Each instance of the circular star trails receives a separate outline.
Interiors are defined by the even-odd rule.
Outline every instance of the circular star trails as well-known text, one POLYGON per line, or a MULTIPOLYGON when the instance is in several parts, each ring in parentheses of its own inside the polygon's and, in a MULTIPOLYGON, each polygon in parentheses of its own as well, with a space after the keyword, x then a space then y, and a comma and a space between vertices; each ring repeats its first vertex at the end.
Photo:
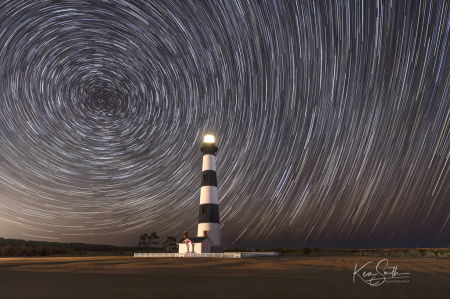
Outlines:
POLYGON ((0 3, 0 222, 16 229, 18 238, 25 236, 72 241, 136 244, 141 233, 155 231, 161 236, 178 235, 185 230, 196 231, 202 155, 199 149, 206 133, 214 135, 218 146, 217 168, 222 239, 224 246, 269 246, 273 244, 293 246, 405 246, 416 243, 446 245, 450 237, 450 31, 450 3, 446 1, 180 1, 83 0, 63 1, 10 1, 0 3))

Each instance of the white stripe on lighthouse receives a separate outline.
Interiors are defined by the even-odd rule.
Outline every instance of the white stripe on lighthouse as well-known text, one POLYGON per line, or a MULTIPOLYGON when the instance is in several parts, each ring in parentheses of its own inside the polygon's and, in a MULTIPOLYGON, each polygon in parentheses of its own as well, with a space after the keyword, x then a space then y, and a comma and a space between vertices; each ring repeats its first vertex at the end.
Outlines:
POLYGON ((216 171, 216 169, 215 156, 210 154, 206 154, 208 155, 203 155, 203 158, 202 171, 208 170, 212 170, 216 171))
POLYGON ((218 194, 217 187, 215 186, 204 186, 202 187, 201 188, 200 201, 200 205, 205 204, 218 204, 218 194))

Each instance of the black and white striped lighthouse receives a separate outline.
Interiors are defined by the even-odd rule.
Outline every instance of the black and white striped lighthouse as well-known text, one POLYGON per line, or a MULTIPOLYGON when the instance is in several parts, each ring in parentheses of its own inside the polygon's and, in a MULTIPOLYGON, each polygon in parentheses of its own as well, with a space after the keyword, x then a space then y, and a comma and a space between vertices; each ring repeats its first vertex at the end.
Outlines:
POLYGON ((201 150, 203 153, 203 160, 201 182, 201 188, 199 212, 198 237, 204 236, 204 232, 207 231, 207 235, 213 243, 211 246, 211 252, 223 252, 221 244, 220 230, 218 197, 215 156, 218 149, 215 144, 214 136, 210 135, 205 135, 201 150))

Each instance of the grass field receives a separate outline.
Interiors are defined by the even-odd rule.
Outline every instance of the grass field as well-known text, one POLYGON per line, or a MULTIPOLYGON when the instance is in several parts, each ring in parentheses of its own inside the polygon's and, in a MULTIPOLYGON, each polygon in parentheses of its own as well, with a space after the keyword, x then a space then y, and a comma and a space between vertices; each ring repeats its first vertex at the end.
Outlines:
POLYGON ((357 276, 353 283, 355 264, 358 263, 358 269, 366 263, 374 261, 358 273, 362 275, 363 270, 375 272, 375 265, 383 258, 367 257, 307 257, 289 256, 237 259, 177 258, 160 258, 102 257, 89 257, 0 258, 0 298, 163 298, 361 298, 450 298, 450 258, 388 258, 389 266, 396 266, 399 273, 410 272, 409 283, 385 283, 377 287, 373 287, 365 283, 357 276))

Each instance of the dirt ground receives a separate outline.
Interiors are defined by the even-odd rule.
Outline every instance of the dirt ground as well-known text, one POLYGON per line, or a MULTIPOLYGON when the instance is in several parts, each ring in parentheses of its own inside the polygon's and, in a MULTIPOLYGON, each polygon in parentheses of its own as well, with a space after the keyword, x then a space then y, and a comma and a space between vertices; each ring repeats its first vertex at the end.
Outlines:
POLYGON ((57 257, 35 258, 0 258, 0 298, 139 298, 339 298, 450 298, 450 258, 388 258, 389 267, 396 267, 397 273, 410 273, 409 278, 388 280, 375 288, 364 282, 363 271, 375 273, 376 264, 383 258, 365 257, 292 257, 286 256, 238 259, 186 258, 141 258, 112 256, 114 257, 57 257), (365 263, 373 262, 361 268, 365 263))

